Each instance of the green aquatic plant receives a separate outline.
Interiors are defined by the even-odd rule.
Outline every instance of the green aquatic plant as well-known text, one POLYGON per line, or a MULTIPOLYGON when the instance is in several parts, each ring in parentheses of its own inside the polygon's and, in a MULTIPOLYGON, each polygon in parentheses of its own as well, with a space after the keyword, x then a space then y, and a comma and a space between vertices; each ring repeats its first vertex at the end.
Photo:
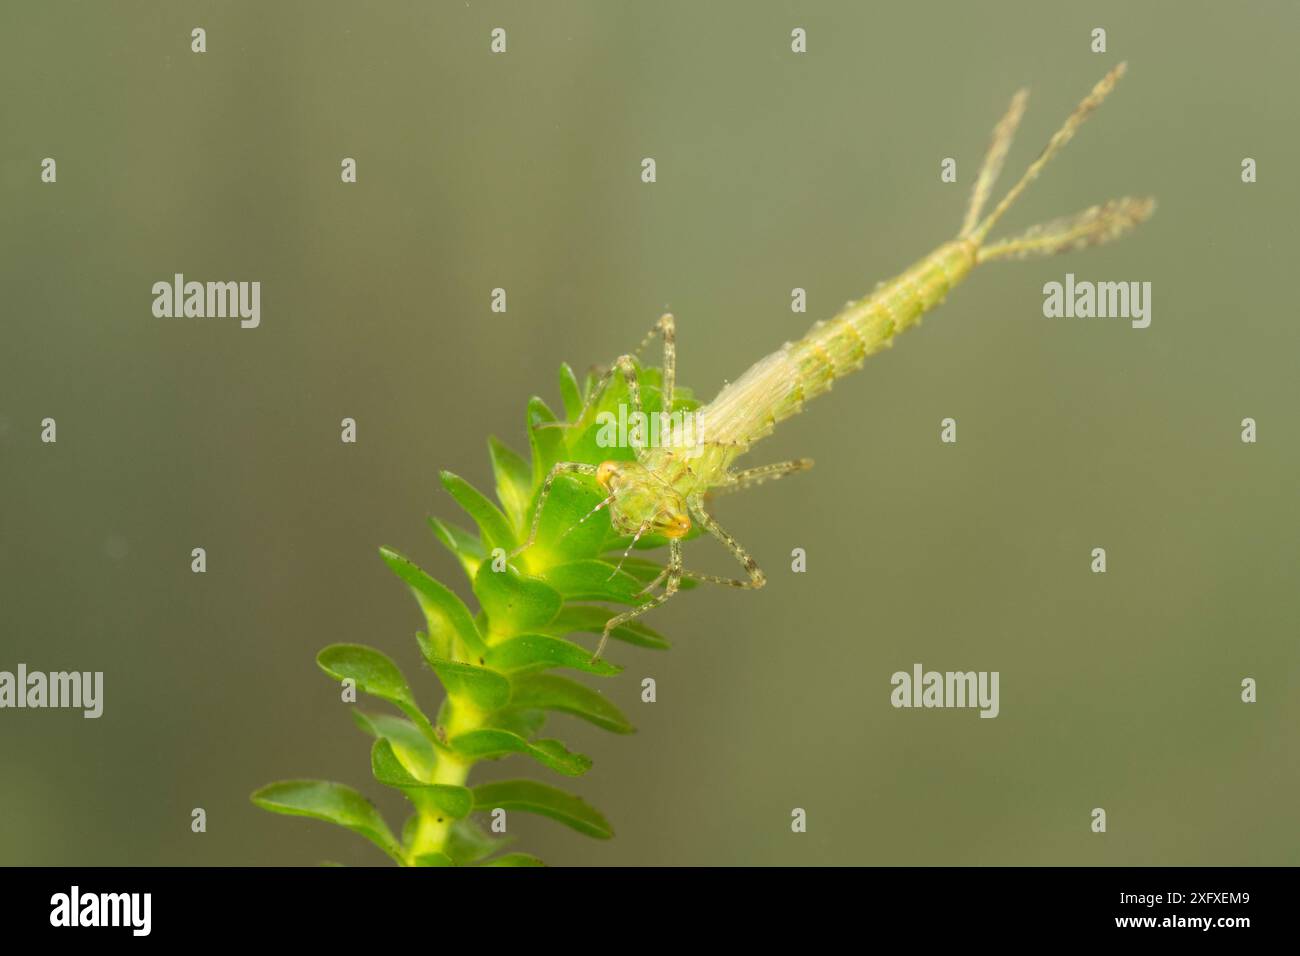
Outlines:
MULTIPOLYGON (((395 550, 380 548, 381 557, 415 595, 427 628, 416 635, 420 653, 445 694, 432 720, 397 665, 380 650, 356 644, 335 644, 321 650, 316 661, 327 675, 393 707, 397 714, 354 710, 355 723, 372 739, 370 762, 375 782, 401 790, 414 809, 398 835, 366 796, 346 785, 320 780, 279 781, 254 792, 253 803, 273 812, 327 821, 360 833, 402 866, 541 865, 535 855, 504 851, 508 839, 491 835, 473 815, 516 810, 544 815, 592 838, 609 839, 614 831, 604 815, 581 798, 549 783, 523 778, 472 785, 471 772, 479 762, 509 757, 529 758, 551 775, 579 777, 591 767, 591 759, 540 733, 550 712, 569 714, 619 735, 634 732, 631 722, 596 689, 555 671, 570 670, 601 678, 615 677, 622 669, 571 639, 580 634, 600 635, 619 606, 638 605, 663 566, 625 553, 665 545, 663 537, 619 535, 608 521, 587 520, 605 496, 598 483, 584 476, 565 476, 552 484, 531 545, 523 552, 547 477, 558 462, 632 461, 634 452, 625 445, 610 446, 600 424, 627 406, 626 384, 617 380, 601 393, 590 376, 582 387, 567 365, 561 368, 560 388, 568 426, 558 428, 556 416, 539 397, 528 402, 526 420, 531 462, 492 437, 489 445, 496 486, 496 503, 456 474, 442 473, 442 485, 473 521, 474 531, 430 516, 431 531, 462 567, 479 607, 476 614, 454 592, 395 550)), ((663 409, 660 369, 639 369, 640 398, 646 412, 687 412, 697 407, 689 391, 676 387, 672 409, 663 409)), ((642 623, 629 621, 609 631, 612 638, 647 649, 667 649, 665 638, 642 623)))

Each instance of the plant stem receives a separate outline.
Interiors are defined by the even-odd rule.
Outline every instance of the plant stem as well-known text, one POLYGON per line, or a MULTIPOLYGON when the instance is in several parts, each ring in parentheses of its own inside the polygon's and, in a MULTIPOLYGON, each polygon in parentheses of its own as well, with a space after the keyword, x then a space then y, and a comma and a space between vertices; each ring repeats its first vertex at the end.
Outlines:
MULTIPOLYGON (((419 819, 409 854, 411 860, 422 854, 445 852, 453 821, 442 810, 426 805, 418 808, 419 819)), ((472 706, 467 700, 457 699, 450 706, 444 730, 448 739, 466 732, 482 728, 491 713, 472 706)), ((432 783, 453 786, 465 786, 470 771, 475 761, 458 757, 445 747, 439 747, 432 783)))
MULTIPOLYGON (((411 858, 428 853, 444 852, 453 822, 445 813, 434 807, 421 807, 416 831, 410 852, 411 858)), ((444 751, 439 756, 432 782, 445 785, 464 786, 473 762, 457 760, 444 751)))

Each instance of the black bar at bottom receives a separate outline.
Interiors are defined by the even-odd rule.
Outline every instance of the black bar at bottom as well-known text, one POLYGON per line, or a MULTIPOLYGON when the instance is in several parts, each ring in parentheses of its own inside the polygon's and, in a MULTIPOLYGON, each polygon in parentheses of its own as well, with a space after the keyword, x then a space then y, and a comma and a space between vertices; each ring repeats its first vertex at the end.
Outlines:
POLYGON ((679 931, 695 941, 720 934, 733 943, 777 929, 806 933, 810 939, 847 931, 864 941, 899 932, 925 939, 1016 940, 1054 936, 1184 942, 1196 937, 1227 943, 1260 932, 1270 935, 1288 930, 1295 871, 1287 868, 691 869, 661 868, 571 869, 248 869, 0 868, 0 914, 6 942, 35 935, 51 938, 75 934, 79 944, 147 939, 212 943, 281 939, 306 942, 408 945, 421 939, 445 946, 450 931, 488 947, 509 941, 570 941, 605 948, 633 933, 657 935, 667 946, 679 931), (619 934, 614 937, 588 935, 601 930, 619 934))

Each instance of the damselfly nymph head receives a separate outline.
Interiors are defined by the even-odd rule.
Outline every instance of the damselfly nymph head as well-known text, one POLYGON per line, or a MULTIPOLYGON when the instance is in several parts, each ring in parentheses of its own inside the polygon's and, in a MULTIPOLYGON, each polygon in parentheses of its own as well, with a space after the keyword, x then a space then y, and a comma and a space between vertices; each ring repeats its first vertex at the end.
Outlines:
POLYGON ((681 538, 691 530, 691 521, 685 500, 666 482, 638 463, 629 461, 604 461, 597 469, 596 480, 608 491, 610 498, 609 510, 613 527, 620 534, 640 535, 656 534, 671 538, 681 538))

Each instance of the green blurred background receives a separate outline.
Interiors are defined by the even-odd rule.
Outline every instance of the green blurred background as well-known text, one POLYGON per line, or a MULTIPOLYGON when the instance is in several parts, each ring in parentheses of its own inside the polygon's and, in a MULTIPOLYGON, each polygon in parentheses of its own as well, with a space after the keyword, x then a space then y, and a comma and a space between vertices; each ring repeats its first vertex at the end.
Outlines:
MULTIPOLYGON (((3 326, 0 330, 0 668, 105 670, 106 713, 0 711, 0 864, 287 864, 384 862, 368 843, 325 824, 274 817, 248 803, 252 789, 283 776, 337 779, 362 788, 399 824, 402 799, 369 780, 367 742, 312 659, 327 642, 370 642, 402 664, 428 706, 437 694, 413 643, 419 609, 375 554, 380 543, 400 549, 469 596, 459 570, 426 530, 424 515, 456 513, 435 479, 442 467, 489 486, 488 433, 523 448, 523 404, 536 392, 558 406, 556 368, 606 362, 636 343, 664 307, 678 316, 679 379, 707 398, 754 360, 954 235, 991 128, 1020 84, 1034 92, 1005 176, 1017 175, 1089 86, 1121 58, 1130 75, 1010 216, 1002 233, 1118 195, 1157 195, 1156 218, 1122 243, 1064 258, 983 268, 918 330, 758 447, 753 464, 811 454, 814 471, 719 503, 718 515, 769 572, 765 591, 694 590, 650 620, 675 642, 667 654, 614 646, 625 675, 599 684, 640 729, 621 739, 560 716, 551 726, 596 766, 572 787, 605 811, 619 835, 605 844, 515 813, 519 846, 557 864, 1297 864, 1299 432, 1294 295, 1297 189, 1296 4, 780 3, 23 3, 0 11, 3 326), (1001 715, 892 709, 889 676, 912 666, 1001 671, 1001 715), (152 318, 150 285, 177 271, 197 280, 261 280, 263 324, 152 318), (1153 324, 1043 318, 1041 285, 1071 271, 1081 279, 1152 281, 1153 324), (509 53, 488 55, 488 31, 507 28, 509 53), (944 416, 960 422, 956 447, 937 440, 944 416), (358 159, 359 183, 339 183, 341 157, 358 159), (338 441, 343 416, 359 421, 358 445, 338 441), (58 185, 38 182, 43 157, 58 159, 58 185), (1095 546, 1108 548, 1109 573, 1088 573, 1095 546), (938 181, 945 156, 958 158, 959 184, 938 181), (1259 680, 1259 703, 1238 701, 1244 676, 1259 680), (1260 422, 1257 446, 1238 439, 1244 416, 1260 422), (43 417, 58 419, 58 444, 39 443, 43 417), (1244 156, 1259 160, 1259 183, 1239 182, 1244 156), (788 51, 793 27, 808 30, 808 54, 788 51), (208 30, 207 54, 188 51, 193 26, 208 30), (638 181, 643 156, 658 160, 657 184, 638 181), (194 546, 208 549, 208 574, 189 572, 194 546), (639 702, 642 677, 657 678, 658 703, 639 702), (509 312, 488 311, 494 286, 508 289, 509 312), (808 289, 808 315, 789 310, 794 286, 808 289), (808 810, 808 833, 790 833, 791 808, 808 810), (1109 53, 1090 53, 1089 32, 1107 29, 1109 53), (807 549, 808 573, 790 573, 791 548, 807 549), (1106 836, 1089 832, 1095 806, 1110 814, 1106 836), (208 833, 190 833, 191 808, 206 808, 208 833)), ((709 542, 694 542, 687 563, 729 574, 730 558, 709 542)), ((488 767, 477 779, 523 772, 519 759, 488 767)))

